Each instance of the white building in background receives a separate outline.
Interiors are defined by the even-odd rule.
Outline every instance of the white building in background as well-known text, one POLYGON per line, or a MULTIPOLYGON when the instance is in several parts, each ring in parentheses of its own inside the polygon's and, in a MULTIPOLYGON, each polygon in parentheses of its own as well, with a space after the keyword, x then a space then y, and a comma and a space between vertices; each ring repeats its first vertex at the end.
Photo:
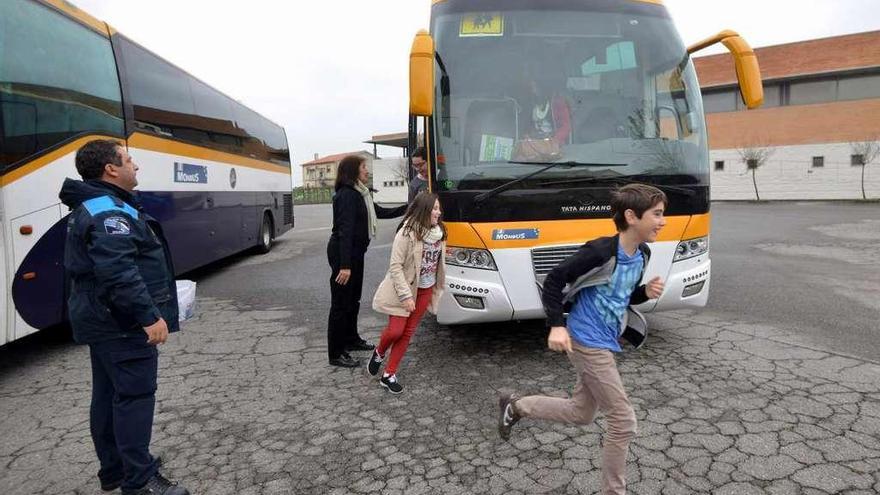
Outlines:
MULTIPOLYGON (((862 199, 860 157, 849 143, 880 140, 880 31, 875 31, 759 48, 755 50, 761 70, 766 101, 761 109, 746 111, 738 96, 733 62, 729 53, 696 58, 695 63, 701 86, 709 133, 712 200, 747 200, 756 198, 751 172, 743 161, 739 151, 748 148, 769 150, 771 156, 755 172, 760 199, 862 199)), ((864 189, 868 198, 880 198, 880 158, 865 167, 864 189)))
POLYGON ((373 161, 372 180, 373 188, 379 192, 374 193, 374 200, 378 203, 406 203, 408 199, 408 185, 406 179, 406 171, 408 162, 406 158, 401 157, 397 158, 384 158, 373 161))

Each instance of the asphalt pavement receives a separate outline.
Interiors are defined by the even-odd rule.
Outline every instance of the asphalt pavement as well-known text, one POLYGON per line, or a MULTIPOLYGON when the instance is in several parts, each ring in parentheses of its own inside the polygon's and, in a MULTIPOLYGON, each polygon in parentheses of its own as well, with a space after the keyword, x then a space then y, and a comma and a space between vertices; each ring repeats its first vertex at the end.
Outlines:
MULTIPOLYGON (((444 328, 428 317, 418 331, 398 373, 405 393, 392 397, 362 370, 335 369, 326 364, 326 323, 329 294, 325 248, 330 214, 326 206, 296 206, 297 228, 283 237, 269 255, 239 255, 190 275, 198 282, 198 314, 161 348, 159 389, 153 446, 164 458, 165 472, 199 494, 421 494, 597 493, 603 419, 583 428, 524 420, 515 427, 510 443, 498 439, 495 421, 498 393, 515 392, 566 396, 575 379, 566 358, 546 350, 546 333, 540 321, 444 328)), ((709 308, 649 315, 652 332, 649 343, 639 351, 628 350, 619 357, 619 367, 639 420, 639 432, 632 445, 627 474, 631 494, 875 494, 880 492, 880 358, 877 348, 876 255, 880 206, 839 203, 713 204, 713 282, 709 308)), ((89 374, 87 349, 45 334, 0 349, 0 494, 100 493, 95 475, 97 466, 88 432, 89 374)), ((380 221, 380 232, 368 255, 361 323, 362 334, 375 342, 386 320, 369 309, 370 296, 385 272, 396 220, 380 221)))

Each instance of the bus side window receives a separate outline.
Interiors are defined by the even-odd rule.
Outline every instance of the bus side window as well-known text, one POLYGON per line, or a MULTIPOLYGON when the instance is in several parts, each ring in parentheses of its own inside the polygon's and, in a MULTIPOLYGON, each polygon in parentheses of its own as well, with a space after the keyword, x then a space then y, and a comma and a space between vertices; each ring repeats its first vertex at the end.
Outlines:
POLYGON ((0 72, 4 81, 0 84, 1 125, 0 146, 0 169, 23 160, 50 147, 83 133, 98 133, 123 137, 124 129, 119 82, 115 61, 109 39, 37 2, 4 2, 0 25, 0 72))

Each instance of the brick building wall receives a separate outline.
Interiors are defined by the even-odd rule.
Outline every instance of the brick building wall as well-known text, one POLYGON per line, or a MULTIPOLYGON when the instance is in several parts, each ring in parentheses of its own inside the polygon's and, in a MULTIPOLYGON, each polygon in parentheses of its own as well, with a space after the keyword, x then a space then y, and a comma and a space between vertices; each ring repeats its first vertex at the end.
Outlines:
MULTIPOLYGON (((755 110, 717 111, 706 114, 709 138, 712 199, 755 199, 752 177, 736 150, 751 147, 772 148, 772 155, 756 173, 761 199, 861 199, 861 167, 851 165, 851 142, 880 139, 880 97, 831 101, 813 104, 788 104, 793 85, 837 77, 842 81, 847 78, 866 75, 870 78, 880 73, 880 31, 755 49, 766 88, 780 98, 773 105, 755 110), (822 157, 823 167, 813 166, 813 157, 822 157), (716 170, 715 162, 724 161, 723 170, 716 170)), ((694 59, 704 95, 731 90, 735 82, 732 57, 727 53, 694 59)), ((880 198, 880 163, 868 164, 865 173, 865 190, 869 198, 880 198)), ((874 96, 880 96, 880 86, 867 92, 874 96)))

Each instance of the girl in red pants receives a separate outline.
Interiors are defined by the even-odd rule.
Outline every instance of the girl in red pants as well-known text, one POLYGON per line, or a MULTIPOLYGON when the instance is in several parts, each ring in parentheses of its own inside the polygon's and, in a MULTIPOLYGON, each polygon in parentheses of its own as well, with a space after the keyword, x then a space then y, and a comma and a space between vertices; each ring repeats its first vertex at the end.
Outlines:
POLYGON ((393 394, 400 394, 404 389, 395 376, 398 366, 426 310, 434 313, 443 290, 445 277, 444 267, 446 230, 440 219, 441 211, 437 195, 427 192, 421 192, 416 196, 405 214, 402 227, 396 235, 393 244, 389 270, 377 290, 373 300, 373 310, 389 315, 389 323, 382 333, 379 344, 375 350, 368 365, 368 372, 373 376, 377 375, 382 364, 388 358, 380 384, 393 394))

